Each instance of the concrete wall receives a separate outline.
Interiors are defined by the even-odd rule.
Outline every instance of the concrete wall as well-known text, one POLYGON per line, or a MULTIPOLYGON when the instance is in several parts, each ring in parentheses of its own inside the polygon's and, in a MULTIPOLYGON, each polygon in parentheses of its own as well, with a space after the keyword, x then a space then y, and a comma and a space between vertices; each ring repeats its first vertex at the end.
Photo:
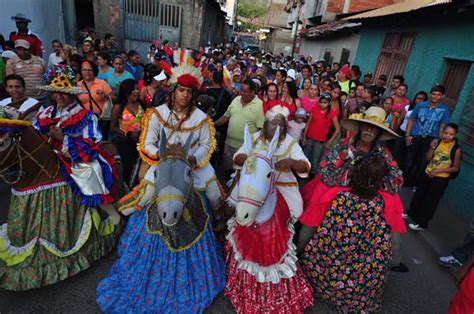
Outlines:
POLYGON ((23 13, 33 21, 29 25, 29 29, 36 34, 37 34, 42 41, 45 51, 43 57, 47 59, 48 56, 51 52, 51 41, 54 39, 65 40, 64 25, 64 21, 62 13, 62 5, 61 0, 23 0, 7 1, 0 1, 1 5, 0 16, 0 33, 8 40, 9 34, 13 31, 17 30, 15 23, 10 18, 18 13, 23 13))
MULTIPOLYGON (((358 64, 363 72, 370 71, 374 72, 384 37, 386 32, 396 32, 415 31, 416 35, 411 54, 404 73, 409 88, 408 95, 412 98, 416 92, 420 90, 428 91, 434 84, 442 82, 447 65, 446 58, 450 58, 474 62, 474 41, 469 38, 474 32, 474 22, 465 19, 456 21, 445 22, 438 20, 435 28, 432 24, 425 27, 416 26, 412 27, 382 28, 371 28, 363 27, 360 33, 360 40, 354 64, 358 64)), ((445 196, 460 213, 466 216, 474 216, 474 194, 472 193, 474 185, 474 146, 462 145, 465 155, 461 173, 458 178, 451 183, 445 196)), ((457 104, 451 117, 451 121, 459 124, 461 116, 472 125, 474 124, 474 95, 472 91, 474 84, 474 66, 471 66, 470 72, 465 82, 457 104)), ((460 139, 471 130, 466 126, 461 125, 460 139)))
POLYGON ((359 34, 351 34, 353 35, 342 36, 335 38, 320 38, 313 40, 306 38, 301 39, 300 55, 312 55, 314 61, 315 60, 323 59, 325 51, 331 51, 331 55, 333 56, 333 62, 339 62, 341 57, 342 49, 344 48, 349 50, 350 52, 348 61, 352 63, 356 55, 357 48, 359 44, 359 34))
POLYGON ((121 31, 122 27, 123 18, 121 8, 121 0, 93 0, 94 14, 94 19, 95 29, 99 37, 103 38, 106 33, 112 33, 116 39, 117 43, 121 43, 123 39, 121 31))
POLYGON ((291 37, 291 30, 284 29, 284 30, 273 29, 269 35, 268 39, 266 41, 265 49, 271 51, 275 54, 283 53, 285 55, 290 55, 292 47, 293 41, 291 37))

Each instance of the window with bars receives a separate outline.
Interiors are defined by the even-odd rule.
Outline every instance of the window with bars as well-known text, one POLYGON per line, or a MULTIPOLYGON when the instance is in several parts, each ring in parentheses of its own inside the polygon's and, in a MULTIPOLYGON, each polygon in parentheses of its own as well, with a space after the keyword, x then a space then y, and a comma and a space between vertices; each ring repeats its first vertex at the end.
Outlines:
POLYGON ((391 82, 394 75, 403 74, 412 49, 415 37, 415 32, 389 32, 391 33, 386 33, 378 60, 375 72, 375 76, 376 78, 383 74, 387 76, 387 82, 391 82))
POLYGON ((449 107, 451 114, 454 110, 458 100, 471 67, 471 62, 459 60, 451 59, 447 59, 447 66, 442 85, 446 88, 446 93, 443 102, 449 107))

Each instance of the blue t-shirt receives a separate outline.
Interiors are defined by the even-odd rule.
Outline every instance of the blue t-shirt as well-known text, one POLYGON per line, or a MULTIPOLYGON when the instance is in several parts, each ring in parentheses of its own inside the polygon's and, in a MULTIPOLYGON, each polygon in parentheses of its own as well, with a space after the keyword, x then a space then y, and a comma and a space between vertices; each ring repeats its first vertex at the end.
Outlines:
POLYGON ((142 79, 143 77, 144 68, 140 65, 138 65, 134 66, 128 62, 125 65, 125 70, 132 74, 137 81, 142 79))
POLYGON ((113 67, 109 67, 108 71, 104 73, 101 73, 99 68, 99 72, 97 76, 98 79, 104 80, 108 81, 107 80, 108 75, 109 75, 114 72, 114 68, 113 67))
POLYGON ((132 74, 126 71, 125 71, 121 74, 123 75, 118 76, 114 75, 115 72, 110 72, 112 73, 108 74, 106 81, 107 81, 109 85, 116 95, 118 94, 118 88, 121 82, 127 79, 135 79, 132 74))
POLYGON ((411 113, 410 118, 415 120, 415 122, 411 135, 424 137, 428 136, 437 137, 439 136, 439 130, 440 124, 445 124, 449 123, 450 118, 449 114, 449 110, 447 106, 443 104, 439 104, 436 108, 430 108, 427 100, 418 104, 411 113))

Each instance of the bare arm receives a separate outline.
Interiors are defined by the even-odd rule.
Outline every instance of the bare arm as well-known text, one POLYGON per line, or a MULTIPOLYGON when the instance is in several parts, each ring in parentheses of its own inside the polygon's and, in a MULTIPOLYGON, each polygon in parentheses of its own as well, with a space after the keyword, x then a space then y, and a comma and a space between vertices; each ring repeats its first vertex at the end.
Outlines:
POLYGON ((327 142, 326 146, 330 146, 336 139, 338 135, 340 132, 340 126, 337 115, 334 117, 333 117, 332 121, 335 128, 335 130, 333 134, 329 140, 327 142))
POLYGON ((224 115, 225 116, 222 116, 214 123, 215 127, 216 127, 227 124, 229 122, 230 118, 231 117, 228 117, 224 115))
POLYGON ((125 132, 122 131, 119 126, 119 117, 121 110, 120 106, 119 104, 115 104, 112 109, 111 115, 110 130, 112 132, 120 135, 120 134, 125 136, 126 135, 125 132))

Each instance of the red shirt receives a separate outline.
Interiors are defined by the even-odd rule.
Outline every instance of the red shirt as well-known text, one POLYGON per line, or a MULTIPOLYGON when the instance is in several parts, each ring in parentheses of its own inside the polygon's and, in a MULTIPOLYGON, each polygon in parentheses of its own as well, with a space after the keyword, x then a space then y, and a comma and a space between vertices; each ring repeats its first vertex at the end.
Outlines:
POLYGON ((22 39, 28 41, 30 44, 30 50, 33 55, 40 57, 42 57, 43 53, 43 49, 41 40, 34 34, 29 31, 27 35, 21 35, 16 32, 11 32, 9 38, 10 40, 14 42, 17 40, 22 39))
POLYGON ((287 108, 288 109, 290 113, 288 119, 288 121, 293 120, 294 118, 295 111, 297 110, 297 107, 295 103, 296 102, 290 103, 282 101, 281 104, 282 106, 287 108))
POLYGON ((272 99, 274 100, 269 100, 265 102, 263 102, 263 108, 264 114, 268 111, 274 107, 278 105, 282 105, 282 103, 280 99, 272 99))
POLYGON ((312 112, 312 116, 310 125, 308 126, 307 137, 310 139, 321 142, 327 142, 327 136, 329 132, 330 128, 333 123, 332 121, 334 117, 337 117, 337 112, 331 110, 326 117, 326 112, 322 112, 320 106, 315 106, 312 112))

